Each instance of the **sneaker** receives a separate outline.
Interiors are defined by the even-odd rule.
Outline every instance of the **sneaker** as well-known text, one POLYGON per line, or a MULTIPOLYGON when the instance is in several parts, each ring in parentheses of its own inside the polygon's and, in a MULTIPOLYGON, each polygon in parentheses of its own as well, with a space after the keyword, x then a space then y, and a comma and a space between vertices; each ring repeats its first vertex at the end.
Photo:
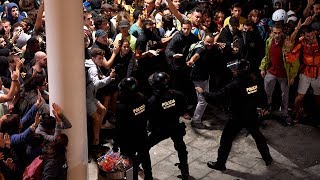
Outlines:
POLYGON ((283 117, 283 122, 284 120, 285 125, 290 126, 294 125, 293 124, 293 119, 288 115, 283 117))
POLYGON ((191 123, 191 126, 194 128, 201 129, 212 130, 213 128, 214 127, 207 126, 202 123, 191 123))
POLYGON ((226 169, 225 165, 218 164, 217 162, 209 161, 207 164, 207 165, 209 168, 221 171, 225 171, 226 169))

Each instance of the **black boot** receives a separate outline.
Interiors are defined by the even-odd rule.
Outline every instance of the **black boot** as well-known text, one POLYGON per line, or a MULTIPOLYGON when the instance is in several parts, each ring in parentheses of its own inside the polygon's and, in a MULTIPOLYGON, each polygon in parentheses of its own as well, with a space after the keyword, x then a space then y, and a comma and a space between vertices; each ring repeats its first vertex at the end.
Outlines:
POLYGON ((225 171, 226 169, 225 165, 223 164, 221 164, 217 162, 209 161, 207 164, 207 165, 209 168, 221 171, 225 171))
POLYGON ((270 159, 266 160, 265 161, 266 166, 268 166, 272 164, 273 160, 271 157, 270 159))
POLYGON ((183 174, 176 176, 180 179, 184 180, 188 180, 189 178, 189 174, 183 174))
POLYGON ((174 164, 179 167, 178 168, 180 169, 181 172, 181 175, 178 175, 177 177, 183 180, 188 180, 189 178, 189 171, 188 164, 183 164, 178 163, 174 164))

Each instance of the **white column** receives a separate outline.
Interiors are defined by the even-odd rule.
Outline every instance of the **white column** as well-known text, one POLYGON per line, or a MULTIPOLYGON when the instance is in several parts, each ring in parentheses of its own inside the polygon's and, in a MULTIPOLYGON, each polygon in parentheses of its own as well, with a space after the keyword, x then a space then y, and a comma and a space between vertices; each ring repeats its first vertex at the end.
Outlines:
POLYGON ((54 102, 60 105, 63 109, 66 116, 71 122, 73 127, 71 129, 62 131, 69 136, 69 141, 67 157, 68 163, 68 179, 73 180, 81 180, 88 179, 87 166, 88 162, 87 152, 87 130, 86 117, 85 82, 84 59, 83 17, 82 6, 82 0, 45 0, 47 50, 48 64, 50 103, 54 102))

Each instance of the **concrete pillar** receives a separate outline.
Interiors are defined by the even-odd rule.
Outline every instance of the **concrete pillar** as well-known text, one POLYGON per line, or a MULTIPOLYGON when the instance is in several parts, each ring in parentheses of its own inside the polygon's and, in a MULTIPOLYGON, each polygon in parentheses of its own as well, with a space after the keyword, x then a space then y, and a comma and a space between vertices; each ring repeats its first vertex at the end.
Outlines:
POLYGON ((88 179, 87 167, 88 163, 87 136, 86 111, 86 100, 84 61, 84 49, 82 0, 45 0, 46 24, 46 30, 47 50, 48 64, 50 103, 54 102, 60 105, 63 109, 65 114, 70 120, 73 126, 71 129, 62 131, 69 136, 69 141, 67 157, 68 163, 68 179, 73 180, 81 180, 88 179))

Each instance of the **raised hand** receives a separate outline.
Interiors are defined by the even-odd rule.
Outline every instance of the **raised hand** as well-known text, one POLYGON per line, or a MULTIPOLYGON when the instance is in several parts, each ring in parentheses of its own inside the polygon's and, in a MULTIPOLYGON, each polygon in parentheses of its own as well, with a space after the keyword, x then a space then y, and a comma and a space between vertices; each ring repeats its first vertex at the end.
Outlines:
POLYGON ((115 69, 111 69, 111 71, 109 75, 113 80, 116 76, 116 74, 115 69))
POLYGON ((310 16, 306 18, 304 22, 300 27, 303 25, 310 25, 312 23, 313 19, 313 18, 314 17, 310 16))
POLYGON ((39 112, 37 112, 35 118, 35 122, 33 123, 37 126, 40 122, 41 120, 41 116, 39 112))
POLYGON ((19 59, 19 60, 16 61, 16 70, 20 70, 20 69, 22 66, 24 61, 19 59))
POLYGON ((62 114, 63 112, 62 108, 57 104, 55 103, 52 104, 53 110, 52 111, 55 116, 58 116, 62 114))
POLYGON ((307 1, 308 5, 313 5, 315 2, 315 0, 309 0, 307 1))
POLYGON ((15 166, 14 162, 13 164, 13 159, 11 158, 7 158, 7 160, 3 161, 9 169, 14 170, 15 166))
POLYGON ((17 71, 13 71, 11 74, 11 79, 14 80, 14 81, 19 79, 19 72, 17 71))
POLYGON ((35 104, 36 107, 38 108, 43 102, 42 96, 40 91, 41 90, 37 89, 38 95, 37 96, 37 100, 35 104))
POLYGON ((120 49, 119 45, 115 45, 113 51, 114 54, 118 54, 120 50, 120 49))
POLYGON ((59 115, 63 114, 62 113, 62 108, 58 105, 55 103, 52 104, 53 109, 52 112, 55 117, 57 125, 58 124, 62 123, 61 122, 61 119, 59 115))
POLYGON ((296 29, 300 29, 302 25, 301 19, 300 19, 297 24, 296 27, 296 29))
POLYGON ((16 40, 19 38, 23 30, 19 28, 17 28, 17 29, 13 31, 13 35, 12 39, 15 41, 16 40))

